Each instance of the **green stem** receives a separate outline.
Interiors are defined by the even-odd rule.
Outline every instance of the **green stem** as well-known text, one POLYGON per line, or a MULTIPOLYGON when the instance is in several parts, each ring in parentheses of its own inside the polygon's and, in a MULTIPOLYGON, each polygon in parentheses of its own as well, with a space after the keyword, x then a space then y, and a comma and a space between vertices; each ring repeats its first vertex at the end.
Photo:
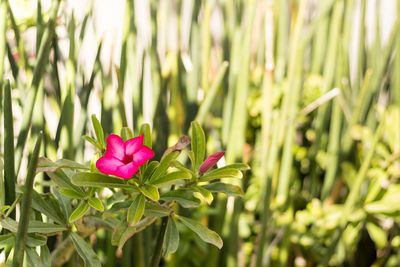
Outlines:
POLYGON ((162 250, 164 238, 165 233, 168 222, 168 216, 164 217, 163 217, 161 222, 161 226, 157 240, 157 241, 152 259, 151 264, 150 266, 154 267, 158 267, 161 259, 162 250))
POLYGON ((27 235, 29 221, 30 217, 30 213, 32 202, 33 189, 34 179, 36 175, 36 170, 41 144, 43 133, 41 132, 36 143, 33 154, 31 158, 25 183, 24 192, 22 196, 21 207, 21 215, 19 220, 15 246, 14 248, 13 267, 18 267, 23 265, 24 252, 27 235))

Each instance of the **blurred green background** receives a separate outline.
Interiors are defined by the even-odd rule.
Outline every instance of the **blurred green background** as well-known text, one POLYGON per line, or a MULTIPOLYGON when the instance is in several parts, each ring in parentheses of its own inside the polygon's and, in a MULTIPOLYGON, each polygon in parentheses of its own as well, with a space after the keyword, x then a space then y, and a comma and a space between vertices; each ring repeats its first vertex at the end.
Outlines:
MULTIPOLYGON (((400 1, 334 0, 142 0, 44 1, 0 0, 0 89, 10 79, 12 103, 1 92, 2 104, 1 151, 14 148, 15 170, 19 183, 23 183, 29 156, 39 131, 44 128, 45 136, 41 154, 53 160, 65 158, 82 162, 90 160, 96 150, 81 137, 92 133, 90 117, 94 113, 100 119, 106 135, 119 132, 123 126, 129 126, 137 133, 141 123, 149 123, 153 131, 153 147, 158 160, 167 147, 174 144, 181 135, 187 135, 191 120, 196 120, 205 128, 207 139, 207 155, 224 149, 226 163, 247 162, 252 168, 239 183, 244 188, 245 196, 240 199, 218 197, 211 206, 204 205, 191 215, 222 235, 225 244, 222 250, 209 246, 185 229, 181 229, 181 240, 177 253, 162 260, 164 266, 400 266, 400 61, 400 1), (13 125, 12 137, 4 129, 13 125)), ((105 266, 138 266, 137 258, 151 255, 156 228, 151 227, 128 242, 122 255, 116 255, 116 248, 111 246, 111 233, 101 230, 89 239, 105 266), (138 242, 143 244, 143 250, 136 250, 138 242)), ((39 176, 36 189, 45 192, 49 190, 47 177, 39 176)), ((56 247, 56 238, 49 238, 49 249, 56 247)), ((76 256, 68 266, 77 266, 79 260, 76 256)))

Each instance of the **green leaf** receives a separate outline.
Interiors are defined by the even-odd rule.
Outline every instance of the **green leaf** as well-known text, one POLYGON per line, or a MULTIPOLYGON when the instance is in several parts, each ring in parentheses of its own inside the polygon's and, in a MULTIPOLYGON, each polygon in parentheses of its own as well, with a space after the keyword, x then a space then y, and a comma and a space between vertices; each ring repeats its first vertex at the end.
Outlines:
POLYGON ((150 183, 156 185, 160 185, 170 183, 178 180, 189 179, 192 177, 190 173, 181 171, 174 171, 176 172, 172 172, 158 178, 158 179, 150 181, 150 183))
POLYGON ((178 215, 178 219, 185 225, 194 232, 204 241, 208 243, 212 244, 220 249, 222 248, 223 244, 223 242, 220 236, 215 232, 209 229, 205 226, 199 222, 196 221, 192 219, 186 218, 178 215))
POLYGON ((171 210, 162 206, 155 204, 154 204, 150 202, 146 202, 145 207, 144 215, 147 217, 163 217, 167 216, 171 214, 171 210))
POLYGON ((86 267, 101 267, 101 263, 98 257, 91 247, 89 246, 85 240, 76 233, 72 232, 70 236, 73 242, 77 252, 84 261, 86 267))
POLYGON ((50 203, 51 202, 46 201, 35 191, 33 191, 32 203, 32 207, 36 210, 42 213, 59 224, 63 225, 65 221, 65 218, 62 218, 59 214, 50 203))
POLYGON ((60 205, 60 208, 65 218, 69 218, 72 208, 70 198, 60 193, 59 192, 56 187, 53 187, 53 193, 57 200, 60 205))
POLYGON ((398 202, 391 201, 379 200, 380 201, 371 202, 364 206, 364 208, 368 213, 377 214, 382 213, 387 214, 391 214, 400 211, 400 207, 398 204, 398 202))
POLYGON ((374 223, 370 222, 367 222, 366 224, 366 228, 368 232, 370 237, 374 242, 379 249, 382 249, 386 247, 388 239, 386 232, 380 227, 374 223))
POLYGON ((198 192, 200 193, 200 194, 207 203, 209 205, 211 204, 213 200, 213 196, 211 192, 204 188, 200 186, 194 186, 193 189, 194 189, 198 192))
POLYGON ((175 152, 171 152, 164 157, 161 161, 158 167, 154 172, 150 178, 150 182, 151 182, 158 179, 160 177, 165 174, 165 173, 169 167, 170 163, 180 152, 178 151, 173 151, 175 152))
POLYGON ((62 194, 68 197, 75 199, 80 199, 80 200, 85 198, 85 195, 80 192, 70 188, 60 188, 59 191, 62 194))
POLYGON ((119 243, 122 236, 125 231, 129 228, 127 220, 123 219, 115 226, 113 234, 112 236, 111 243, 114 246, 118 246, 119 243))
POLYGON ((243 174, 239 171, 240 170, 227 168, 228 169, 218 169, 211 171, 207 173, 203 176, 199 178, 199 181, 208 181, 216 179, 229 178, 239 178, 239 179, 243 177, 243 174))
POLYGON ((163 250, 163 255, 164 257, 170 254, 175 253, 178 247, 179 243, 179 232, 176 225, 174 218, 170 217, 169 219, 164 237, 163 250))
POLYGON ((73 185, 71 181, 69 176, 67 176, 67 169, 64 170, 60 169, 59 169, 54 172, 47 172, 46 174, 58 185, 63 188, 69 188, 82 193, 83 194, 86 192, 81 188, 75 185, 73 185))
POLYGON ((177 160, 173 160, 170 165, 175 168, 179 169, 181 171, 186 172, 192 176, 193 178, 195 175, 195 173, 185 167, 182 163, 177 160))
POLYGON ((40 257, 36 251, 36 249, 34 248, 29 247, 25 247, 25 251, 27 256, 26 258, 27 260, 28 266, 43 266, 41 261, 40 257))
POLYGON ((81 173, 76 173, 72 176, 71 180, 74 185, 82 186, 97 187, 104 188, 102 187, 119 188, 132 188, 133 186, 126 183, 124 179, 96 173, 80 172, 81 173))
POLYGON ((0 224, 3 228, 8 230, 12 232, 17 232, 18 224, 16 221, 8 217, 7 217, 0 220, 0 224))
POLYGON ((69 218, 69 222, 72 223, 85 215, 89 208, 89 204, 86 202, 82 201, 78 206, 72 213, 69 218))
POLYGON ((140 128, 139 135, 144 134, 144 136, 143 145, 148 147, 151 148, 152 148, 152 143, 151 136, 150 125, 146 123, 147 124, 143 124, 140 128))
POLYGON ((126 142, 128 140, 133 138, 133 134, 131 129, 128 127, 122 127, 121 132, 121 138, 126 142))
POLYGON ((159 162, 157 161, 153 161, 151 162, 150 162, 146 168, 143 173, 143 181, 147 181, 153 173, 155 169, 159 167, 159 162))
POLYGON ((84 139, 96 147, 100 150, 102 150, 103 149, 99 143, 97 142, 92 138, 88 136, 83 136, 83 140, 84 139))
POLYGON ((42 245, 40 248, 40 257, 42 262, 44 266, 51 266, 51 255, 48 247, 46 246, 48 245, 42 245))
POLYGON ((139 189, 142 193, 144 195, 152 200, 157 201, 158 201, 160 197, 159 194, 158 189, 156 186, 149 184, 145 184, 141 186, 140 185, 139 189))
POLYGON ((242 163, 233 163, 235 164, 231 164, 218 168, 219 170, 228 169, 236 169, 241 171, 245 171, 250 170, 250 166, 248 164, 242 163))
POLYGON ((4 234, 0 235, 0 248, 4 248, 6 247, 13 246, 15 243, 15 235, 11 233, 7 233, 9 234, 4 234))
POLYGON ((100 199, 96 198, 91 198, 88 200, 88 204, 95 209, 101 212, 105 211, 104 210, 104 207, 102 201, 100 199))
POLYGON ((187 208, 191 208, 198 207, 200 204, 200 200, 194 196, 194 192, 188 189, 177 189, 179 190, 170 191, 165 193, 161 195, 161 200, 168 201, 168 202, 175 201, 179 203, 182 207, 187 208))
POLYGON ((140 220, 142 217, 144 213, 146 200, 144 196, 140 194, 140 195, 137 196, 130 206, 127 213, 127 221, 130 227, 134 227, 140 220))
POLYGON ((92 116, 92 120, 93 128, 94 128, 97 140, 100 145, 102 149, 105 149, 104 135, 102 127, 100 123, 96 117, 94 113, 92 116))
POLYGON ((243 196, 243 191, 240 186, 218 182, 214 183, 213 183, 202 186, 204 188, 212 192, 219 192, 224 193, 229 196, 243 196))
POLYGON ((53 234, 67 230, 67 228, 61 225, 58 225, 50 223, 46 223, 39 221, 30 221, 29 224, 28 229, 28 233, 32 233, 49 234, 53 234))
POLYGON ((47 237, 41 234, 34 233, 30 233, 27 235, 26 246, 33 247, 43 246, 47 244, 47 237))
POLYGON ((54 172, 59 169, 62 168, 78 169, 85 170, 89 170, 90 168, 79 163, 66 159, 61 159, 54 162, 46 158, 42 157, 40 158, 39 159, 38 166, 36 170, 36 172, 54 172))
POLYGON ((2 209, 5 204, 5 195, 4 178, 3 173, 4 167, 3 162, 0 158, 0 210, 2 209))
POLYGON ((195 167, 194 171, 197 172, 204 159, 205 153, 205 137, 204 132, 200 125, 197 121, 193 121, 191 124, 192 136, 191 144, 192 150, 194 154, 194 161, 195 159, 194 166, 195 167))

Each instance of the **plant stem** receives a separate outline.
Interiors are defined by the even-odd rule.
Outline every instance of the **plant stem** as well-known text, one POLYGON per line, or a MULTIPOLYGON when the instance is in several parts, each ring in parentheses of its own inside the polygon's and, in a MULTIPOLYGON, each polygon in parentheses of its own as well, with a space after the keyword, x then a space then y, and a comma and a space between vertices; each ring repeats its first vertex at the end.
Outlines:
POLYGON ((156 246, 155 247, 155 251, 152 258, 151 265, 153 267, 157 267, 159 266, 160 258, 161 260, 162 249, 164 238, 165 233, 168 222, 168 216, 164 217, 163 217, 161 222, 161 226, 157 240, 156 246))
POLYGON ((36 175, 36 170, 41 144, 43 133, 41 132, 36 143, 30 162, 28 169, 27 177, 25 181, 25 185, 24 192, 22 196, 21 207, 21 213, 18 225, 18 230, 16 236, 16 241, 14 249, 13 267, 23 266, 23 262, 25 246, 26 238, 27 238, 28 226, 30 218, 30 214, 32 202, 34 179, 36 175))

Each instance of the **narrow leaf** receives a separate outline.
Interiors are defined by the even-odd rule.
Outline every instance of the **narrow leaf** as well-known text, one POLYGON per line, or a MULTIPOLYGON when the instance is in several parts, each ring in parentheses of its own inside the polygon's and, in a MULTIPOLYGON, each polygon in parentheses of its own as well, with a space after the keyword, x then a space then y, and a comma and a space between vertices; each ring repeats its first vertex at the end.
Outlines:
POLYGON ((130 227, 134 227, 140 220, 142 217, 144 213, 146 200, 144 196, 140 194, 140 195, 137 196, 130 206, 127 213, 127 221, 130 227))
POLYGON ((39 160, 37 170, 35 171, 40 172, 54 172, 58 169, 63 168, 80 169, 85 170, 89 170, 90 168, 88 167, 73 161, 72 160, 64 159, 56 160, 58 161, 54 162, 46 158, 42 157, 39 160))
POLYGON ((15 235, 11 233, 7 233, 9 234, 4 234, 0 235, 0 248, 4 248, 6 247, 13 246, 15 243, 15 235))
POLYGON ((175 171, 177 172, 172 172, 160 177, 157 179, 150 182, 152 184, 156 185, 160 185, 170 183, 178 180, 189 179, 192 177, 190 173, 181 171, 175 171))
POLYGON ((85 215, 89 208, 89 204, 86 202, 82 201, 78 206, 72 213, 69 218, 69 222, 71 223, 77 220, 85 215))
POLYGON ((121 188, 132 188, 132 185, 127 184, 123 179, 106 175, 102 174, 94 173, 82 172, 78 172, 80 173, 76 173, 72 176, 71 180, 74 185, 82 186, 97 187, 104 188, 102 187, 121 188))
POLYGON ((96 136, 97 140, 100 145, 102 149, 105 149, 104 133, 102 127, 95 114, 93 114, 92 117, 92 122, 93 126, 96 136))
POLYGON ((229 196, 243 196, 243 191, 240 186, 235 185, 218 182, 214 183, 213 183, 202 186, 204 188, 212 192, 219 192, 224 193, 229 196))
POLYGON ((30 221, 29 224, 28 229, 28 233, 50 234, 53 234, 68 230, 67 229, 67 228, 61 225, 58 225, 50 223, 46 223, 39 221, 30 221))
POLYGON ((102 201, 100 199, 96 198, 91 198, 88 200, 88 204, 95 209, 101 212, 105 211, 104 210, 104 207, 102 201))
POLYGON ((145 207, 144 215, 147 217, 162 217, 167 216, 171 214, 171 210, 162 206, 155 204, 154 204, 150 202, 146 202, 145 207))
POLYGON ((205 137, 204 132, 199 123, 195 121, 191 123, 192 137, 191 143, 192 149, 194 153, 194 161, 195 159, 194 165, 195 169, 194 170, 196 173, 204 159, 205 153, 205 137))
POLYGON ((179 243, 179 232, 177 228, 175 220, 171 217, 168 221, 168 222, 166 230, 164 237, 163 250, 163 255, 166 256, 170 254, 175 253, 178 247, 179 243))
POLYGON ((196 191, 200 193, 203 198, 207 203, 208 205, 212 205, 211 204, 213 200, 213 196, 211 192, 204 188, 200 186, 197 186, 193 187, 196 191))
POLYGON ((151 136, 150 125, 146 123, 147 124, 143 124, 140 128, 139 135, 140 135, 144 134, 143 145, 148 147, 151 148, 152 148, 152 143, 151 136))
POLYGON ((41 196, 41 195, 35 191, 34 190, 32 200, 33 198, 32 206, 34 209, 42 213, 51 219, 60 224, 64 224, 64 218, 61 217, 54 209, 49 202, 44 200, 41 196))
POLYGON ((84 239, 76 233, 72 232, 70 236, 73 242, 77 252, 84 261, 86 267, 101 267, 101 263, 98 257, 91 247, 90 247, 84 239))
POLYGON ((199 222, 196 221, 192 219, 186 218, 178 215, 178 219, 185 225, 194 232, 204 241, 208 243, 212 244, 220 249, 222 248, 223 244, 223 242, 220 236, 215 232, 209 229, 205 226, 199 222))
POLYGON ((149 184, 144 184, 144 185, 139 187, 139 189, 142 193, 144 195, 152 200, 157 201, 158 201, 160 197, 159 195, 158 188, 156 186, 149 184))
POLYGON ((71 198, 76 199, 84 199, 85 197, 85 195, 80 192, 70 188, 60 188, 59 191, 62 194, 71 198))
POLYGON ((99 143, 92 138, 88 136, 83 136, 83 140, 84 139, 90 143, 94 146, 98 148, 100 150, 102 150, 103 149, 99 143))
POLYGON ((200 204, 200 200, 194 196, 194 192, 188 189, 179 189, 173 191, 167 192, 161 195, 161 200, 162 200, 170 202, 175 201, 179 203, 182 207, 187 208, 191 208, 198 207, 200 204))
POLYGON ((150 182, 154 180, 156 180, 160 177, 165 174, 170 165, 170 162, 180 153, 176 151, 175 151, 166 155, 161 161, 158 167, 154 172, 150 178, 150 182))
POLYGON ((207 173, 207 174, 201 177, 200 177, 199 181, 208 181, 216 179, 229 178, 242 178, 243 176, 243 175, 239 170, 235 169, 217 169, 207 173))
POLYGON ((155 170, 155 169, 159 167, 159 162, 157 161, 154 161, 150 162, 144 171, 143 176, 143 181, 147 181, 153 173, 155 170))

